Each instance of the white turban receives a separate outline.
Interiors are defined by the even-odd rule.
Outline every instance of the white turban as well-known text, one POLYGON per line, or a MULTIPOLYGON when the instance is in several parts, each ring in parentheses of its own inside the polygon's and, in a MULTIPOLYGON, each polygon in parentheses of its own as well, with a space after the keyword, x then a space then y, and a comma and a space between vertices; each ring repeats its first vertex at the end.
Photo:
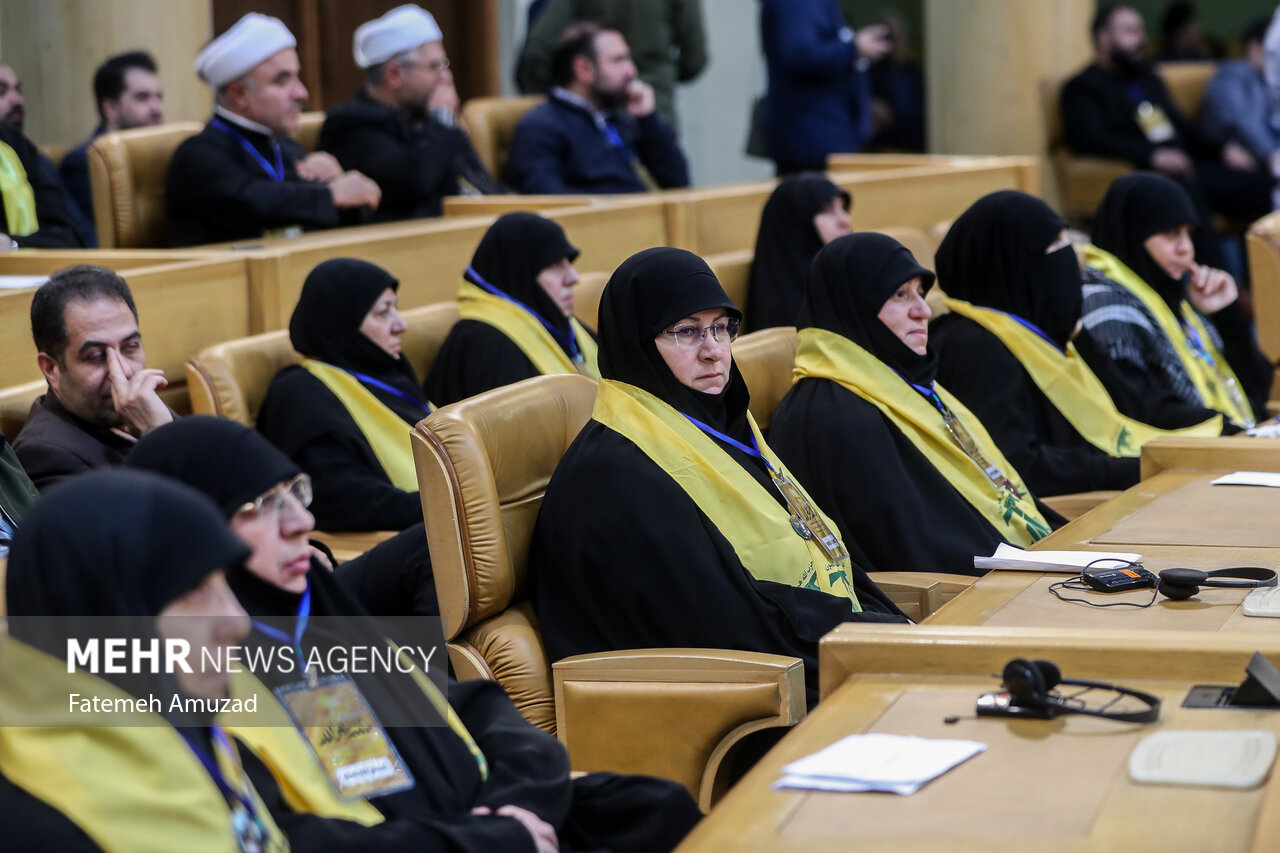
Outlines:
POLYGON ((434 17, 428 12, 413 4, 406 4, 389 11, 381 17, 362 24, 355 32, 353 42, 353 54, 357 66, 364 69, 386 62, 396 55, 417 47, 425 43, 442 40, 442 33, 434 17))
POLYGON ((229 83, 242 77, 264 61, 283 49, 296 47, 297 41, 286 26, 277 18, 251 12, 247 14, 223 34, 208 44, 196 57, 195 70, 198 76, 216 90, 229 83))

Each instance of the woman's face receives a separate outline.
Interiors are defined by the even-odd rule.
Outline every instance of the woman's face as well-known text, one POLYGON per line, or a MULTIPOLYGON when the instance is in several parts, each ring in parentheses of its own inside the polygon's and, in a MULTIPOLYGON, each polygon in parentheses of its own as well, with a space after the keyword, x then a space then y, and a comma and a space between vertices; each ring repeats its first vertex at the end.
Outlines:
POLYGON ((226 696, 229 672, 220 670, 206 662, 226 660, 225 649, 247 636, 251 628, 250 618, 229 587, 221 569, 207 576, 199 586, 169 603, 156 617, 156 632, 162 640, 179 639, 189 644, 188 661, 192 661, 191 672, 184 672, 181 667, 175 668, 175 676, 183 693, 194 698, 212 699, 226 696))
POLYGON ((885 303, 878 315, 881 322, 887 327, 908 347, 919 355, 925 355, 927 351, 928 333, 928 321, 931 316, 931 310, 925 300, 921 277, 917 276, 901 284, 885 303))
POLYGON ((655 337, 658 351, 677 380, 687 387, 707 394, 719 394, 728 382, 732 363, 731 348, 728 331, 725 327, 731 317, 722 307, 698 312, 674 323, 655 337), (689 334, 689 329, 699 329, 704 333, 690 344, 678 342, 680 329, 689 334), (711 330, 711 326, 720 326, 720 341, 716 340, 711 330))
POLYGON ((836 196, 820 211, 812 217, 814 227, 824 245, 839 237, 850 233, 851 220, 842 197, 836 196))
POLYGON ((399 358, 401 353, 400 337, 408 327, 397 309, 397 295, 391 288, 386 288, 362 321, 359 331, 394 358, 399 358))
POLYGON ((573 288, 579 283, 579 276, 570 260, 566 257, 544 268, 537 276, 537 282, 557 306, 565 317, 569 317, 573 314, 574 300, 573 288))
POLYGON ((260 500, 237 511, 231 518, 231 531, 253 550, 245 566, 259 578, 281 589, 294 593, 302 593, 306 587, 311 555, 308 535, 314 528, 314 518, 296 494, 289 489, 289 482, 282 482, 262 496, 260 500))
POLYGON ((1190 227, 1185 225, 1163 232, 1159 232, 1148 237, 1143 244, 1148 253, 1170 278, 1180 279, 1184 273, 1192 269, 1195 259, 1190 227))

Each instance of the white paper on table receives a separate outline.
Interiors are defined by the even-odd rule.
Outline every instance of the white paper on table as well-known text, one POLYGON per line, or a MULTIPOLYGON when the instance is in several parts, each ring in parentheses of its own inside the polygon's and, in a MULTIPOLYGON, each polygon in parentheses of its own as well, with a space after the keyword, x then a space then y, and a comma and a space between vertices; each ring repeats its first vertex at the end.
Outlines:
POLYGON ((0 289, 17 289, 40 286, 45 283, 48 279, 47 275, 24 276, 18 275, 0 275, 0 289))
POLYGON ((1078 573, 1090 563, 1100 560, 1112 560, 1115 564, 1103 563, 1096 568, 1115 567, 1124 564, 1141 561, 1142 555, 1136 553, 1116 552, 1049 550, 1026 551, 1002 542, 991 557, 974 556, 974 568, 1020 571, 1078 573))
POLYGON ((844 791, 884 791, 902 794, 911 794, 925 783, 986 749, 986 744, 968 740, 936 739, 884 734, 850 735, 818 752, 784 766, 784 778, 773 787, 804 788, 844 791))
POLYGON ((1239 471, 1223 476, 1211 481, 1213 485, 1245 485, 1275 487, 1280 487, 1280 473, 1245 471, 1239 471))

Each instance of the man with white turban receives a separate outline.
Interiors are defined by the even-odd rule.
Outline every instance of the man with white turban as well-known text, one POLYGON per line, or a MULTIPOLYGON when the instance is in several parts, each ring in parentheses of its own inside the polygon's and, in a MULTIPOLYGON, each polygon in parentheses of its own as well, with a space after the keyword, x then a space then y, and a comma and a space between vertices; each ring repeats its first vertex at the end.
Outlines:
POLYGON ((195 64, 196 73, 216 91, 215 113, 202 132, 179 145, 170 163, 166 181, 166 204, 170 244, 180 246, 271 236, 364 221, 381 200, 377 184, 358 172, 344 171, 330 154, 307 154, 289 134, 296 129, 307 90, 298 76, 299 64, 294 37, 279 19, 251 12, 199 52, 195 64))
POLYGON ((320 136, 320 148, 334 155, 344 168, 357 169, 374 179, 384 195, 374 219, 385 221, 441 215, 444 195, 504 192, 503 188, 485 169, 466 134, 458 127, 457 112, 459 100, 442 41, 441 31, 432 15, 414 4, 406 4, 360 26, 354 34, 353 53, 357 65, 366 71, 366 84, 353 100, 329 111, 320 136))

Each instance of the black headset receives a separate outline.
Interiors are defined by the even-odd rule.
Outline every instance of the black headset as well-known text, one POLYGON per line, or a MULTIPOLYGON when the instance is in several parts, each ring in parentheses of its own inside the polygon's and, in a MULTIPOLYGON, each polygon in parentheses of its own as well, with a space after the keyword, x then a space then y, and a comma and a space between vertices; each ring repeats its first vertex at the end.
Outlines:
POLYGON ((1120 722, 1147 723, 1157 721, 1161 700, 1152 694, 1100 682, 1062 678, 1059 667, 1050 661, 1017 658, 1010 661, 1003 670, 1003 682, 1013 701, 1023 707, 1044 711, 1053 716, 1072 713, 1099 717, 1120 722), (1095 710, 1069 702, 1052 691, 1060 685, 1106 690, 1119 695, 1095 710), (1108 708, 1123 696, 1129 696, 1145 704, 1145 708, 1134 711, 1112 711, 1108 708))
POLYGON ((1277 586, 1277 574, 1274 570, 1260 567, 1236 567, 1207 572, 1186 568, 1173 568, 1160 571, 1157 587, 1160 593, 1173 600, 1186 600, 1196 595, 1201 587, 1249 588, 1272 587, 1277 586))

